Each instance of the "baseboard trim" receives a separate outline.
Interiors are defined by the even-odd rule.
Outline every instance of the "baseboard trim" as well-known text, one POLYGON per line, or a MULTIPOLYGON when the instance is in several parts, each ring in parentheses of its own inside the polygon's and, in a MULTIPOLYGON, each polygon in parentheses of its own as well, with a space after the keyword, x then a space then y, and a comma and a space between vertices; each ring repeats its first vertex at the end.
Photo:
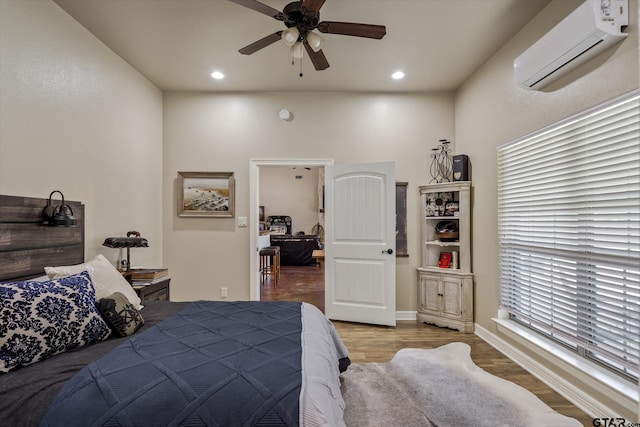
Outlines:
POLYGON ((396 311, 396 320, 399 321, 406 321, 411 320, 416 321, 417 317, 416 316, 417 311, 396 311))
POLYGON ((540 380, 569 401, 592 418, 613 417, 617 412, 578 387, 537 362, 536 360, 514 347, 503 339, 477 324, 475 326, 475 334, 495 348, 524 369, 540 380))

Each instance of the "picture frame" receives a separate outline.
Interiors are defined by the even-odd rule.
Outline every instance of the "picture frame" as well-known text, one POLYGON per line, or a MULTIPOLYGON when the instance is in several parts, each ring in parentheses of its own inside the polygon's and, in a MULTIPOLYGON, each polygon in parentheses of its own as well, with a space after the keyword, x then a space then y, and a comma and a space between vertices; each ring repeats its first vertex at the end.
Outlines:
POLYGON ((178 172, 177 184, 178 196, 178 204, 177 208, 179 217, 212 217, 231 218, 235 216, 235 185, 234 172, 178 172))

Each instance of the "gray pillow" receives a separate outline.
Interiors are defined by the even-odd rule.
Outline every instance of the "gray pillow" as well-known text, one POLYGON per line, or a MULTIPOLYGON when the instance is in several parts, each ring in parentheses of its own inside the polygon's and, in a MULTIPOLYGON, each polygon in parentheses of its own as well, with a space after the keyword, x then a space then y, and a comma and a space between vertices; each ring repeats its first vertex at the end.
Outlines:
POLYGON ((141 314, 132 303, 130 303, 126 296, 121 293, 116 292, 98 301, 97 306, 105 321, 113 331, 113 334, 122 337, 129 336, 136 332, 145 322, 141 314))

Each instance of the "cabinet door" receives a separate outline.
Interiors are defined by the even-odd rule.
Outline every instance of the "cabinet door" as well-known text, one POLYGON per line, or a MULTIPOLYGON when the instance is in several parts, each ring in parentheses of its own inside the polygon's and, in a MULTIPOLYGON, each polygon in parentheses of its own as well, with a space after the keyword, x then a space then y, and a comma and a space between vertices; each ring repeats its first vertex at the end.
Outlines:
POLYGON ((421 284, 422 296, 421 305, 424 310, 440 311, 440 302, 439 281, 437 277, 427 276, 421 276, 421 284))
POLYGON ((443 313, 455 316, 461 316, 462 312, 462 293, 461 289, 462 285, 462 280, 455 277, 444 277, 442 280, 442 285, 443 289, 442 296, 443 301, 442 304, 442 311, 443 313))

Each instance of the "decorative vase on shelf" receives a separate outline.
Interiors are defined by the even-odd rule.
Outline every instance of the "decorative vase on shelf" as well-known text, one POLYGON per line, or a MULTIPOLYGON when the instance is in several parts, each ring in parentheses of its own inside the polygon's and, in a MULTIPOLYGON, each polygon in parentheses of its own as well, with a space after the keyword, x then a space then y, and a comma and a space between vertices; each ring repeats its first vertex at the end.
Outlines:
POLYGON ((431 158, 430 173, 432 178, 430 182, 435 183, 451 182, 452 178, 452 167, 453 163, 452 161, 451 150, 449 146, 450 142, 447 140, 442 139, 436 148, 432 149, 431 158))

